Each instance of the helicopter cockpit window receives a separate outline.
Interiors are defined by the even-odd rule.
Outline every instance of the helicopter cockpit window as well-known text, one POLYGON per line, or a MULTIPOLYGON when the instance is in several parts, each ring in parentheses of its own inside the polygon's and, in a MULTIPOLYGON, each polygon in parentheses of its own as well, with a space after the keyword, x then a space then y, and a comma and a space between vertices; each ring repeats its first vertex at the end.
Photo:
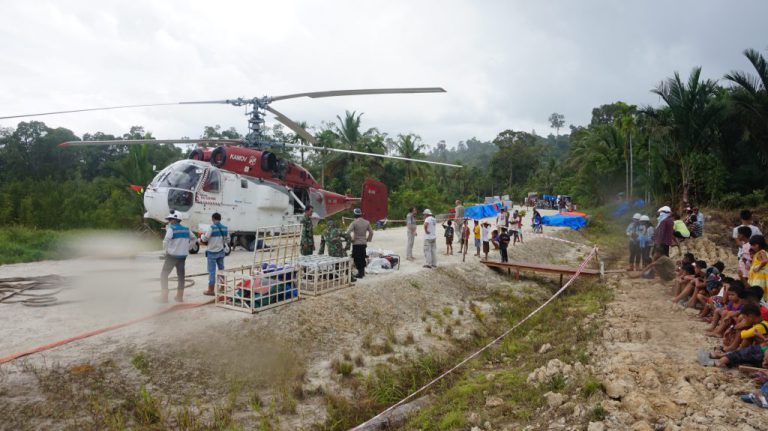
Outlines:
POLYGON ((193 164, 182 164, 174 167, 165 177, 160 180, 159 186, 164 187, 175 188, 187 190, 194 190, 198 183, 203 173, 203 168, 200 167, 193 164))
POLYGON ((206 192, 214 193, 218 193, 220 190, 221 177, 220 173, 218 169, 211 169, 208 174, 203 190, 206 192))

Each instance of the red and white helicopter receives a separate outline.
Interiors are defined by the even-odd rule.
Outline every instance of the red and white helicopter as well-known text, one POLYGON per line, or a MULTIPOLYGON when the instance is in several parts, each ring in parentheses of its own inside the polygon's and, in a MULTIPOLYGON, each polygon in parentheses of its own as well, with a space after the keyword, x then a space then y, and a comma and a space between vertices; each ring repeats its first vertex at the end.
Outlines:
MULTIPOLYGON (((365 218, 373 222, 387 217, 387 187, 382 183, 369 178, 364 184, 361 198, 354 198, 323 189, 306 168, 282 158, 268 148, 275 147, 315 151, 329 151, 456 167, 460 165, 325 147, 272 142, 265 138, 262 128, 266 111, 272 113, 278 121, 312 144, 317 144, 315 137, 296 123, 269 105, 276 101, 302 97, 317 98, 339 96, 404 93, 437 93, 446 91, 438 87, 421 88, 362 89, 301 93, 272 97, 266 96, 258 98, 115 106, 0 117, 0 119, 128 108, 185 104, 225 104, 250 107, 248 123, 249 132, 244 139, 221 139, 72 141, 61 143, 61 147, 101 145, 164 144, 217 144, 216 148, 198 148, 190 152, 188 159, 175 162, 159 172, 144 191, 145 218, 163 221, 169 212, 176 211, 193 231, 201 231, 208 227, 213 212, 219 212, 232 235, 233 243, 252 251, 256 244, 255 232, 262 227, 296 223, 308 205, 312 205, 316 214, 322 218, 350 208, 359 201, 365 218)), ((200 245, 194 244, 191 252, 196 253, 200 245)))

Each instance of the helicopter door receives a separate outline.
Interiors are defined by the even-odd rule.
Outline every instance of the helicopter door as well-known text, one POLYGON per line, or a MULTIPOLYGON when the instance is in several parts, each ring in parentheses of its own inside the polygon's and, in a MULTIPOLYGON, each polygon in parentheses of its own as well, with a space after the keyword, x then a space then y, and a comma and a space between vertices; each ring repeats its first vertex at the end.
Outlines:
POLYGON ((304 208, 308 205, 310 205, 309 198, 309 194, 307 189, 303 188, 293 188, 292 192, 295 197, 293 200, 294 214, 300 214, 304 212, 304 208), (296 198, 302 202, 297 201, 296 198))
POLYGON ((210 168, 206 170, 202 186, 196 196, 197 201, 205 205, 221 205, 222 201, 222 176, 219 170, 215 168, 210 168))

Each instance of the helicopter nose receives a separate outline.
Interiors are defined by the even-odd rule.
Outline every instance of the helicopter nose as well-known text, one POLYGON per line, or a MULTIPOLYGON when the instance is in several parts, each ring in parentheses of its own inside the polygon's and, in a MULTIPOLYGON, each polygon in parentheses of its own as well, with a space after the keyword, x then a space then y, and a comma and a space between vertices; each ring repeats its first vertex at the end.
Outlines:
POLYGON ((144 204, 146 211, 143 218, 148 218, 163 222, 170 211, 167 197, 168 193, 167 189, 161 188, 154 189, 149 188, 145 191, 144 198, 144 204))

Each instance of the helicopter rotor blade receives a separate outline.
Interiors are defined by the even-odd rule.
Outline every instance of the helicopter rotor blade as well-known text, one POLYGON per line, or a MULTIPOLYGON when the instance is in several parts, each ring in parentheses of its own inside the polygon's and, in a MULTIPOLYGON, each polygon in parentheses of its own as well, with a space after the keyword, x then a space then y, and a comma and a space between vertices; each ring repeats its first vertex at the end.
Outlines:
POLYGON ((314 92, 300 93, 271 97, 271 101, 276 101, 294 98, 304 97, 317 98, 358 95, 387 94, 416 93, 441 93, 447 91, 440 87, 419 87, 417 88, 394 88, 372 89, 342 90, 314 92))
POLYGON ((305 129, 278 111, 268 106, 265 109, 275 115, 275 119, 283 124, 303 138, 304 140, 313 144, 316 144, 317 142, 316 138, 305 129))
POLYGON ((4 116, 0 117, 0 120, 9 119, 28 117, 73 113, 95 111, 99 111, 121 109, 128 108, 151 107, 162 106, 177 105, 180 103, 157 103, 153 104, 148 104, 126 105, 106 107, 77 109, 71 110, 55 111, 40 113, 24 114, 20 115, 4 116))
POLYGON ((438 165, 461 168, 461 165, 418 159, 408 158, 397 156, 348 150, 327 147, 311 146, 292 144, 282 144, 278 145, 288 148, 304 150, 325 151, 368 156, 391 159, 414 162, 438 165))
POLYGON ((244 140, 236 139, 189 139, 185 140, 179 139, 164 139, 160 140, 150 139, 132 139, 130 140, 105 140, 83 141, 69 141, 59 144, 58 146, 63 148, 72 147, 95 146, 126 145, 155 144, 193 144, 206 143, 229 144, 242 144, 244 140))

